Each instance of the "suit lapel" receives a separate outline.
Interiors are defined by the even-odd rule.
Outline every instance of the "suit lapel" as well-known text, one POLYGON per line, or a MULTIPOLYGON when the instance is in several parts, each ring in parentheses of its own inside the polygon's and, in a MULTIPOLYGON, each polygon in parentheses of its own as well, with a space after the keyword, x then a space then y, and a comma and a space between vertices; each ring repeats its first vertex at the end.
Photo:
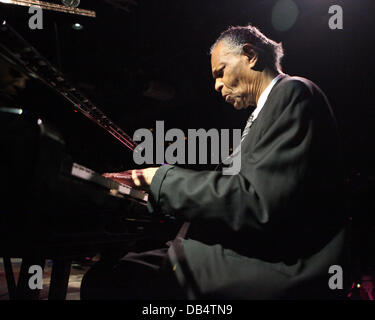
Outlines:
MULTIPOLYGON (((289 75, 285 74, 274 86, 271 90, 265 104, 255 120, 253 122, 248 131, 248 133, 241 143, 241 149, 246 148, 247 152, 252 152, 253 148, 254 148, 256 143, 260 138, 266 127, 270 125, 269 120, 272 113, 272 97, 275 92, 280 84, 286 79, 290 77, 289 75)), ((221 170, 223 163, 222 163, 217 166, 215 170, 221 170)), ((238 151, 238 149, 232 153, 229 157, 233 157, 238 151)))
POLYGON ((271 90, 265 103, 262 109, 259 113, 257 117, 250 128, 248 133, 246 137, 243 141, 241 148, 246 148, 247 152, 251 152, 261 137, 266 128, 271 124, 269 120, 271 118, 270 116, 273 112, 273 110, 274 96, 279 86, 286 79, 290 76, 285 74, 274 86, 271 90))

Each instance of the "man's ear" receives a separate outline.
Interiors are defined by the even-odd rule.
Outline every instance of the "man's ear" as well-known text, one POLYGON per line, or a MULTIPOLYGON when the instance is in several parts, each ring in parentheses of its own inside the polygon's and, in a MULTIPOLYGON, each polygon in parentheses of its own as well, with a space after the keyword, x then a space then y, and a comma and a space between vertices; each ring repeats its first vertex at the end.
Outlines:
POLYGON ((247 58, 251 68, 253 68, 256 64, 258 60, 258 54, 256 50, 255 51, 254 46, 248 43, 243 45, 242 52, 247 58))

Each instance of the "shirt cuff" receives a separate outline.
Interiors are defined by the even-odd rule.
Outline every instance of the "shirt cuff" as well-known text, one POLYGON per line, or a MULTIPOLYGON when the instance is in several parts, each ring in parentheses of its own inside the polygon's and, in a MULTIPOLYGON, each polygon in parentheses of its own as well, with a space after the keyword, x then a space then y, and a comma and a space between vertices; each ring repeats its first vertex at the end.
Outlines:
POLYGON ((159 204, 161 187, 164 180, 166 176, 168 171, 174 168, 174 166, 168 165, 164 165, 159 168, 156 172, 153 178, 150 186, 150 190, 148 200, 147 207, 150 213, 154 213, 160 211, 160 207, 159 204))

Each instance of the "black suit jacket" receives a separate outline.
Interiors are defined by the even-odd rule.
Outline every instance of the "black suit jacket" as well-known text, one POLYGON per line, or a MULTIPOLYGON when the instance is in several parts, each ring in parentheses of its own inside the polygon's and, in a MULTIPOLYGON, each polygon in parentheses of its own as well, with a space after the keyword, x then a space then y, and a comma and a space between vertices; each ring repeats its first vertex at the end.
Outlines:
POLYGON ((218 171, 194 171, 167 165, 158 169, 151 185, 149 208, 152 212, 156 210, 193 223, 187 239, 177 239, 169 250, 170 258, 176 266, 176 274, 191 298, 270 299, 295 298, 324 298, 336 293, 328 287, 330 265, 340 265, 345 269, 345 213, 342 206, 342 177, 339 136, 335 119, 328 101, 323 92, 313 83, 307 79, 285 75, 272 89, 264 106, 241 145, 241 169, 238 175, 226 176, 218 171))

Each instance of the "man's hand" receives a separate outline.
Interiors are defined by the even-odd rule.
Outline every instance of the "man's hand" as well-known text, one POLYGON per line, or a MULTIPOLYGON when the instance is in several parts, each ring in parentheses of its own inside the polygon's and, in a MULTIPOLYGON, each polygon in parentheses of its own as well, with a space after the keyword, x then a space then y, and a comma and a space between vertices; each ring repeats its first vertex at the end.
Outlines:
POLYGON ((142 189, 148 189, 150 186, 153 178, 158 168, 158 167, 154 168, 150 168, 134 170, 130 170, 122 172, 114 173, 107 173, 103 174, 104 177, 109 178, 121 183, 134 187, 142 189))

